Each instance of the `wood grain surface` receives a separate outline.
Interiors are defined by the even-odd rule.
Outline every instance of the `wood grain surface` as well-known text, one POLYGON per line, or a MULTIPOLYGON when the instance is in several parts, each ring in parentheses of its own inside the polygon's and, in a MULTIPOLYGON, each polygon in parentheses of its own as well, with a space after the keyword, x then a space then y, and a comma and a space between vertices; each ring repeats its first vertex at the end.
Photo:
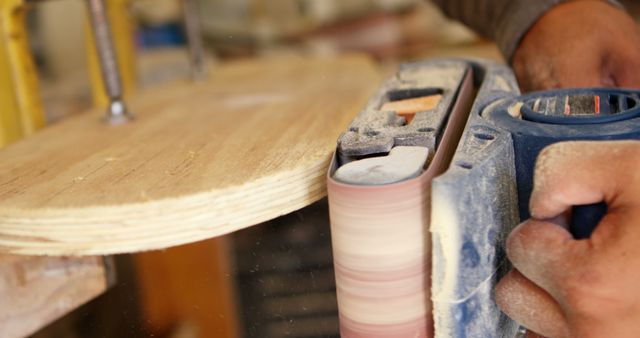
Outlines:
POLYGON ((107 287, 107 277, 102 258, 96 257, 71 258, 61 257, 35 257, 12 255, 0 255, 0 337, 4 338, 25 337, 95 297, 105 291, 107 287))
POLYGON ((101 111, 90 112, 45 129, 31 137, 0 150, 0 251, 21 254, 78 255, 122 253, 162 248, 209 238, 259 223, 306 206, 326 195, 324 176, 338 136, 353 118, 379 83, 378 71, 368 59, 356 55, 336 58, 280 58, 276 60, 240 61, 213 68, 208 79, 199 83, 179 82, 142 93, 129 102, 136 121, 125 125, 111 126, 102 122, 101 111))

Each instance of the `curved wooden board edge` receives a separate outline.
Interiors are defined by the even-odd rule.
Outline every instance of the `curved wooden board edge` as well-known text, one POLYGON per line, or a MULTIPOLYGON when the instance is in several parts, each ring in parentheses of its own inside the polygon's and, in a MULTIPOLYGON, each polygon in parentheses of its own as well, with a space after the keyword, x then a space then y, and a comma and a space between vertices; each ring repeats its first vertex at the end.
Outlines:
POLYGON ((219 236, 287 214, 313 203, 326 195, 325 175, 338 136, 363 106, 380 81, 378 70, 368 58, 350 55, 333 58, 289 58, 284 60, 248 61, 233 63, 213 71, 208 86, 183 83, 143 93, 132 100, 131 105, 141 121, 117 130, 111 130, 97 122, 100 111, 83 115, 56 125, 0 151, 0 252, 29 255, 101 255, 145 251, 179 245, 219 236), (287 97, 265 96, 266 91, 287 97), (217 108, 215 116, 208 107, 217 108))

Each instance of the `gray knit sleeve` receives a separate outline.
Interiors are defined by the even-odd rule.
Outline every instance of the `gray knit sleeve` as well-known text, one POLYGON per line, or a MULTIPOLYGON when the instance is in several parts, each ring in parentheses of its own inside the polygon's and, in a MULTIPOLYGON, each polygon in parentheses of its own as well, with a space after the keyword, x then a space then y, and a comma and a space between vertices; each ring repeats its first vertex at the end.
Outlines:
MULTIPOLYGON (((449 17, 459 20, 482 35, 492 39, 497 43, 504 56, 510 61, 520 41, 532 25, 550 8, 567 0, 433 0, 449 17)), ((621 8, 623 7, 614 0, 609 0, 609 2, 621 8)))

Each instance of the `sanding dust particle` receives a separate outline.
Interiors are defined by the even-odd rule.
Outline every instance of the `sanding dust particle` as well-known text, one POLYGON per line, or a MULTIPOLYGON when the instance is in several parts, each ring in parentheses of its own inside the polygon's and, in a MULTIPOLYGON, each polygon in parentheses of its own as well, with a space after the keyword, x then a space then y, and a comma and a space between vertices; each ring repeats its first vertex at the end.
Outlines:
POLYGON ((581 158, 587 158, 596 154, 600 151, 599 147, 593 147, 594 143, 593 141, 571 141, 569 142, 560 142, 547 147, 540 153, 536 161, 534 180, 534 189, 539 189, 545 187, 545 178, 548 176, 553 174, 556 169, 564 167, 561 163, 565 161, 570 161, 570 163, 575 163, 574 159, 577 155, 581 158))

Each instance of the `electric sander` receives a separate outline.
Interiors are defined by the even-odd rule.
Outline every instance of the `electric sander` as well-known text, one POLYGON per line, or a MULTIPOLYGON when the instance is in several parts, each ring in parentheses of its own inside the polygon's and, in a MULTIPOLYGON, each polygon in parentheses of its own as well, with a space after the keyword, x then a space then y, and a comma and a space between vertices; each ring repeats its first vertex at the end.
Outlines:
MULTIPOLYGON (((489 62, 472 60, 437 60, 405 64, 381 87, 340 138, 328 176, 328 189, 341 333, 344 337, 513 337, 522 332, 521 328, 498 309, 493 298, 494 285, 511 269, 504 250, 505 238, 515 226, 529 217, 528 202, 531 191, 535 161, 541 150, 552 143, 574 140, 640 139, 640 92, 615 89, 569 89, 520 95, 514 75, 508 67, 489 62)), ((576 238, 587 238, 606 211, 606 205, 574 206, 570 230, 576 238)))

